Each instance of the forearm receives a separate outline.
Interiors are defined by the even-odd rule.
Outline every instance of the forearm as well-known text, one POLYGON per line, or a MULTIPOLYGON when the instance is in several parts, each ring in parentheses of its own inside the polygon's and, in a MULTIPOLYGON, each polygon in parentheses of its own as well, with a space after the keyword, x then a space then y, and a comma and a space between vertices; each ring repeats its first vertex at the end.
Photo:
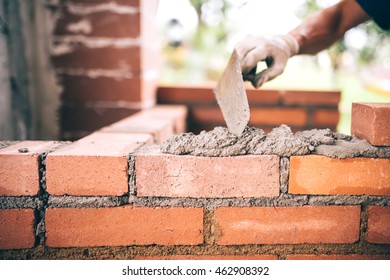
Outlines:
POLYGON ((338 40, 343 37, 344 33, 351 28, 369 19, 369 17, 355 0, 344 0, 314 15, 293 30, 289 32, 297 41, 299 45, 299 50, 298 54, 315 54, 322 50, 327 48, 338 40))

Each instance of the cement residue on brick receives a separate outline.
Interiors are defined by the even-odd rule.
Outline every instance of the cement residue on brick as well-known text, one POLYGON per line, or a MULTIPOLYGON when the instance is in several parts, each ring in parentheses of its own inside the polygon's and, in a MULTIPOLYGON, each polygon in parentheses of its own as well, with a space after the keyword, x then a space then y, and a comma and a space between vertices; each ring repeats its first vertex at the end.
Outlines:
POLYGON ((390 147, 376 147, 371 145, 365 140, 360 139, 356 137, 333 132, 329 129, 314 129, 306 131, 298 132, 294 134, 289 127, 284 124, 279 127, 275 128, 267 135, 263 130, 253 127, 247 127, 241 135, 237 136, 230 132, 227 128, 221 127, 217 127, 210 131, 203 131, 197 135, 190 133, 185 133, 173 136, 164 142, 160 147, 161 152, 170 154, 218 157, 229 156, 246 155, 250 154, 257 155, 277 155, 282 157, 286 157, 311 154, 325 155, 333 158, 368 157, 377 157, 386 158, 390 157, 390 147))

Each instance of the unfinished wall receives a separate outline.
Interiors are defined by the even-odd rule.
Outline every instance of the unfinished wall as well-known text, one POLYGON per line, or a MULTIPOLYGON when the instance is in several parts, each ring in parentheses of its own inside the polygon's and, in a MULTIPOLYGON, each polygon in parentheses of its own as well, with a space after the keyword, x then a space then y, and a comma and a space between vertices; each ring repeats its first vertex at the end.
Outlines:
POLYGON ((155 92, 158 76, 158 53, 159 49, 155 17, 158 1, 154 0, 109 1, 99 0, 89 1, 81 0, 61 1, 50 1, 52 10, 56 18, 51 55, 51 59, 62 87, 61 128, 61 139, 73 139, 78 138, 141 110, 153 106, 155 102, 155 92))
MULTIPOLYGON (((329 128, 335 132, 339 118, 338 106, 340 99, 340 91, 278 90, 272 90, 264 89, 256 90, 252 88, 246 89, 251 111, 251 117, 248 125, 262 128, 268 133, 274 127, 283 123, 290 126, 293 131, 298 131, 315 128, 329 128)), ((183 104, 189 107, 189 117, 188 121, 189 131, 197 133, 203 130, 210 130, 217 126, 225 126, 224 120, 213 93, 213 86, 203 85, 205 86, 159 86, 157 96, 159 104, 183 104)))
POLYGON ((36 142, 2 143, 0 151, 0 258, 5 259, 191 259, 390 259, 390 161, 389 157, 375 158, 364 157, 340 159, 316 155, 281 157, 274 155, 249 155, 230 157, 204 157, 162 154, 155 144, 163 141, 173 133, 183 132, 186 115, 185 106, 157 106, 102 129, 76 142, 36 142))

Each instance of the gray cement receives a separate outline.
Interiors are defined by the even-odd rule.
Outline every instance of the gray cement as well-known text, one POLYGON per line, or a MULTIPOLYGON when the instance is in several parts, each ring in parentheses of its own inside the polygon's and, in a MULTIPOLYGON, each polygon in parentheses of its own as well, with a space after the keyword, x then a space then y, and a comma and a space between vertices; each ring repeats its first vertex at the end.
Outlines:
POLYGON ((115 196, 111 197, 109 196, 105 197, 99 196, 84 197, 80 197, 70 196, 65 195, 63 196, 49 196, 48 203, 48 207, 57 208, 79 208, 83 207, 88 208, 114 207, 124 205, 128 203, 128 196, 118 196, 120 197, 115 196))
POLYGON ((280 181, 279 179, 280 187, 280 191, 283 193, 287 193, 288 191, 289 178, 290 162, 288 158, 286 157, 281 157, 280 160, 280 181))
POLYGON ((41 208, 42 204, 42 202, 39 197, 28 197, 30 196, 24 197, 10 197, 0 196, 0 209, 11 209, 32 208, 41 208))
POLYGON ((43 202, 37 197, 0 197, 0 209, 16 209, 29 208, 42 209, 47 207, 52 208, 93 208, 116 207, 130 204, 139 207, 203 207, 208 210, 212 211, 219 207, 251 207, 255 206, 270 207, 297 206, 311 205, 315 206, 338 205, 367 205, 390 206, 390 196, 346 195, 294 195, 282 193, 276 197, 240 198, 177 198, 157 197, 111 196, 103 197, 99 196, 89 197, 67 196, 49 196, 46 204, 42 206, 43 202))
POLYGON ((256 155, 277 155, 281 157, 286 157, 311 154, 323 155, 334 158, 367 157, 378 158, 390 158, 390 147, 377 147, 373 146, 366 141, 356 137, 333 132, 329 129, 316 129, 293 133, 289 127, 283 124, 279 127, 275 128, 267 135, 263 130, 253 127, 246 127, 243 133, 239 136, 232 134, 227 128, 221 127, 217 127, 210 131, 202 131, 198 136, 191 133, 185 133, 173 136, 163 143, 160 147, 161 152, 170 154, 183 155, 208 156, 213 157, 232 156, 253 154, 256 155))

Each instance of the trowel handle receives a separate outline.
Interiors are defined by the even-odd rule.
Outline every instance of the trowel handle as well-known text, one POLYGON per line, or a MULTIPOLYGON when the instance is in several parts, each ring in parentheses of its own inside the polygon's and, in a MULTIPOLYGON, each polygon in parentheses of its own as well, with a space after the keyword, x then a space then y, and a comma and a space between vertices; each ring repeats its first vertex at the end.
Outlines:
POLYGON ((257 69, 257 64, 255 67, 250 70, 247 74, 243 74, 243 80, 246 81, 250 81, 253 85, 253 82, 255 78, 257 69))

